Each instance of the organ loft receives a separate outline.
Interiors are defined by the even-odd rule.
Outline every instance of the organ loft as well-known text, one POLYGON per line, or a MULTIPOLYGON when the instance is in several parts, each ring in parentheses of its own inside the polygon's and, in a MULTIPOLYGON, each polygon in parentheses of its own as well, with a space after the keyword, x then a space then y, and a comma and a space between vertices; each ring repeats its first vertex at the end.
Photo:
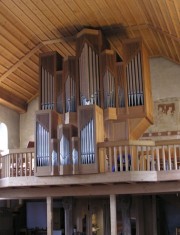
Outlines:
MULTIPOLYGON (((109 153, 102 150, 98 151, 98 145, 103 142, 110 141, 129 141, 139 139, 144 132, 153 121, 152 114, 152 103, 150 79, 148 56, 144 45, 142 39, 131 39, 123 40, 122 45, 122 54, 120 55, 112 49, 100 30, 88 29, 84 29, 76 35, 76 55, 64 58, 56 52, 51 52, 40 54, 39 79, 40 77, 39 95, 39 109, 36 113, 36 127, 35 154, 36 158, 35 171, 36 176, 78 174, 97 173, 105 169, 104 156, 106 156, 108 166, 109 153)), ((118 155, 123 154, 118 151, 118 155)), ((129 157, 133 158, 133 154, 129 157)))

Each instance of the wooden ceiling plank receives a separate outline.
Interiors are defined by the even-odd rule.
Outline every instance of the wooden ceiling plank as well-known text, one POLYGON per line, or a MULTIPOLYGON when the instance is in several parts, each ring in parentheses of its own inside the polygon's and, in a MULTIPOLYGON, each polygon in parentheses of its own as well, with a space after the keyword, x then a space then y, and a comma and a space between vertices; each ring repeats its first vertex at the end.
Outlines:
POLYGON ((1 64, 3 65, 0 64, 0 73, 2 74, 6 72, 7 70, 7 68, 3 66, 5 65, 1 64))
MULTIPOLYGON (((112 28, 114 27, 112 26, 115 26, 119 24, 119 21, 113 16, 112 11, 109 11, 110 8, 109 7, 107 3, 105 2, 107 1, 101 0, 95 0, 95 2, 97 6, 98 7, 100 12, 102 12, 101 15, 102 15, 101 17, 105 18, 107 22, 107 27, 112 28)), ((112 4, 112 2, 109 2, 109 4, 112 4)))
POLYGON ((136 3, 138 6, 140 10, 142 15, 143 15, 144 19, 146 19, 146 21, 143 21, 147 23, 145 24, 156 24, 154 22, 154 18, 151 17, 149 13, 149 9, 148 11, 146 5, 148 4, 144 4, 144 1, 143 0, 141 1, 136 1, 136 3))
POLYGON ((32 34, 33 36, 34 34, 36 38, 40 40, 45 40, 52 39, 40 29, 42 28, 40 26, 35 23, 34 23, 33 19, 29 18, 31 17, 27 15, 27 12, 24 12, 22 8, 23 8, 22 4, 17 5, 18 2, 17 1, 9 0, 2 0, 2 4, 7 7, 12 14, 17 18, 18 18, 23 25, 25 25, 32 34))
POLYGON ((0 11, 0 18, 2 27, 7 28, 10 33, 26 46, 30 49, 31 49, 37 44, 39 40, 36 39, 36 37, 32 36, 31 32, 29 32, 29 29, 17 18, 12 14, 11 13, 7 7, 1 4, 0 11))
POLYGON ((70 35, 76 36, 75 35, 83 28, 82 25, 82 21, 84 25, 86 21, 86 19, 84 15, 83 19, 79 17, 78 12, 80 12, 82 17, 82 15, 83 15, 81 11, 78 6, 76 1, 69 1, 71 2, 65 1, 64 1, 63 5, 59 0, 57 1, 55 0, 51 1, 53 5, 53 8, 55 11, 56 16, 60 18, 62 22, 63 25, 69 30, 70 30, 70 35), (71 9, 74 8, 74 10, 71 9))
POLYGON ((72 15, 72 17, 70 17, 71 22, 73 22, 73 24, 77 29, 79 33, 83 28, 83 26, 84 25, 89 25, 89 20, 85 13, 82 9, 82 7, 81 9, 82 4, 79 5, 77 2, 79 1, 75 1, 69 0, 71 1, 66 1, 65 3, 67 6, 71 11, 70 15, 72 15), (83 23, 83 24, 82 26, 82 21, 83 23))
POLYGON ((146 15, 143 13, 145 12, 143 12, 141 7, 139 7, 139 2, 135 0, 127 0, 129 1, 124 1, 127 6, 128 10, 129 8, 130 15, 131 13, 133 20, 134 18, 134 23, 132 24, 133 26, 135 22, 136 25, 140 25, 148 22, 147 19, 146 15))
POLYGON ((49 47, 51 51, 57 51, 62 57, 66 57, 67 56, 66 52, 64 52, 63 48, 57 48, 54 44, 50 44, 49 46, 48 44, 48 49, 49 47))
POLYGON ((151 18, 151 22, 152 21, 154 26, 160 28, 161 28, 160 21, 159 23, 158 15, 154 9, 151 1, 149 1, 143 0, 144 4, 145 7, 149 14, 151 18))
POLYGON ((19 112, 21 113, 25 113, 27 110, 27 103, 22 99, 18 97, 13 94, 10 93, 4 89, 5 88, 0 87, 0 103, 19 112))
POLYGON ((2 83, 1 86, 3 88, 8 91, 9 91, 9 95, 12 95, 13 97, 13 95, 20 98, 21 100, 22 98, 25 102, 28 98, 28 96, 25 96, 24 93, 20 92, 19 91, 15 89, 10 86, 8 85, 10 84, 2 83))
POLYGON ((35 1, 35 5, 33 1, 19 0, 16 0, 16 2, 18 1, 18 3, 30 17, 37 25, 37 26, 41 27, 41 29, 49 38, 49 35, 51 39, 56 38, 62 37, 63 36, 59 30, 58 29, 58 24, 56 21, 54 25, 53 22, 52 22, 55 17, 54 16, 45 5, 42 1, 35 1))
POLYGON ((160 33, 162 32, 156 31, 160 44, 160 45, 162 48, 163 54, 161 54, 167 57, 169 57, 169 55, 167 49, 167 48, 164 42, 164 38, 161 36, 164 34, 160 33))
MULTIPOLYGON (((25 100, 26 100, 30 98, 32 94, 21 86, 22 85, 19 85, 13 80, 9 78, 3 83, 3 87, 7 86, 13 90, 12 93, 14 93, 14 91, 19 92, 19 94, 21 94, 22 98, 23 96, 25 100)), ((12 74, 11 75, 12 77, 12 74)))
POLYGON ((1 57, 2 55, 5 59, 6 57, 6 61, 7 60, 13 64, 17 63, 19 59, 18 60, 18 56, 17 58, 13 53, 12 55, 12 52, 8 50, 8 49, 1 46, 1 51, 0 49, 1 53, 1 57))
POLYGON ((76 52, 75 50, 77 49, 75 47, 73 48, 66 43, 62 42, 58 44, 54 44, 59 48, 63 48, 62 47, 66 50, 64 51, 68 51, 66 53, 69 55, 75 56, 76 52))
POLYGON ((1 35, 6 39, 4 40, 9 40, 10 42, 11 43, 23 53, 26 54, 29 50, 30 49, 26 46, 19 40, 6 29, 8 28, 2 27, 0 28, 1 32, 1 35))
POLYGON ((14 80, 18 85, 22 85, 23 88, 26 89, 30 90, 30 93, 33 94, 37 92, 38 86, 34 87, 31 83, 31 81, 29 81, 29 82, 22 77, 18 76, 18 74, 16 73, 11 74, 8 78, 8 79, 14 80))
POLYGON ((177 36, 176 31, 174 25, 170 16, 170 13, 165 1, 163 0, 158 0, 158 4, 163 18, 165 23, 166 23, 167 28, 170 35, 171 34, 177 36))
POLYGON ((178 62, 179 60, 179 65, 180 63, 180 43, 177 42, 173 40, 172 41, 175 48, 175 50, 179 59, 178 62))
POLYGON ((54 14, 54 17, 60 21, 58 24, 59 26, 58 28, 60 32, 61 32, 63 36, 67 36, 76 35, 76 33, 80 30, 79 26, 80 28, 79 22, 76 26, 75 23, 77 21, 74 14, 73 13, 67 6, 66 1, 63 2, 63 5, 61 1, 54 1, 50 0, 50 4, 48 0, 48 2, 44 2, 44 3, 51 13, 52 14, 54 14), (49 7, 50 6, 52 7, 49 7))
POLYGON ((178 18, 179 19, 178 22, 180 22, 180 4, 179 0, 173 0, 173 1, 176 11, 178 18))
POLYGON ((0 79, 0 83, 13 72, 28 59, 43 45, 40 43, 30 51, 29 52, 28 54, 27 54, 21 59, 10 68, 7 72, 2 75, 0 79))
POLYGON ((124 6, 122 8, 120 4, 119 7, 119 9, 123 15, 126 20, 128 26, 131 25, 135 25, 134 19, 135 20, 129 9, 127 2, 125 0, 121 0, 121 4, 124 6))
MULTIPOLYGON (((174 2, 168 1, 166 0, 166 5, 169 11, 169 13, 171 18, 176 32, 176 36, 179 37, 180 37, 180 17, 178 17, 178 16, 174 2)), ((180 8, 179 11, 180 13, 180 8)))
POLYGON ((94 26, 96 29, 96 27, 100 27, 100 25, 98 21, 98 16, 100 15, 96 14, 95 13, 89 6, 87 1, 77 0, 76 1, 76 5, 77 3, 81 11, 84 15, 86 19, 85 27, 86 26, 94 26))
POLYGON ((24 61, 24 65, 32 69, 34 73, 35 72, 37 75, 39 72, 39 65, 34 63, 30 58, 28 61, 27 59, 25 63, 24 61))
POLYGON ((112 2, 108 1, 107 2, 108 8, 111 9, 113 15, 117 20, 117 25, 125 26, 128 25, 126 18, 126 16, 125 18, 121 11, 121 7, 119 10, 119 8, 121 5, 119 1, 115 0, 116 1, 113 1, 113 7, 112 6, 111 2, 112 4, 112 2))
POLYGON ((158 3, 158 0, 150 0, 151 6, 152 4, 153 12, 157 17, 158 23, 159 21, 160 28, 164 31, 168 32, 168 29, 166 24, 162 15, 161 10, 158 3))
POLYGON ((166 40, 168 45, 171 52, 171 57, 175 60, 173 61, 178 61, 179 59, 180 53, 180 49, 178 52, 176 46, 175 45, 175 41, 171 38, 166 37, 166 40))
MULTIPOLYGON (((0 62, 3 66, 4 67, 7 69, 6 71, 14 64, 8 60, 4 57, 3 58, 2 54, 0 54, 0 62)), ((1 45, 0 47, 1 49, 1 45)))
POLYGON ((13 43, 6 39, 2 36, 1 39, 1 43, 2 43, 1 45, 3 46, 4 50, 9 51, 9 53, 11 53, 15 58, 19 60, 20 59, 24 56, 24 53, 13 44, 13 43))
POLYGON ((173 51, 172 45, 171 38, 169 38, 164 35, 163 35, 165 42, 167 48, 169 52, 169 57, 174 59, 175 60, 176 60, 175 53, 173 51))
POLYGON ((30 85, 32 86, 36 89, 38 89, 39 80, 37 79, 35 79, 28 74, 26 70, 26 74, 22 69, 21 71, 21 67, 17 69, 13 74, 14 74, 20 77, 26 81, 27 81, 32 84, 30 85))
POLYGON ((21 65, 21 70, 29 74, 30 74, 30 75, 34 80, 38 80, 39 70, 38 72, 38 73, 37 73, 30 68, 28 68, 30 67, 24 64, 21 65))
POLYGON ((150 28, 151 34, 154 41, 155 42, 158 49, 156 50, 158 50, 158 54, 155 56, 159 55, 159 56, 163 54, 163 52, 161 42, 159 38, 159 36, 158 36, 156 31, 152 30, 152 28, 150 28))
POLYGON ((28 97, 34 95, 37 91, 37 89, 35 89, 30 86, 29 85, 26 81, 25 83, 24 80, 23 80, 16 75, 15 74, 11 74, 8 78, 8 79, 5 83, 9 85, 10 87, 10 84, 13 88, 16 87, 14 88, 21 91, 19 92, 21 92, 28 95, 28 97))
POLYGON ((103 13, 103 9, 99 9, 101 8, 97 7, 97 4, 96 0, 94 1, 86 1, 87 7, 87 8, 91 9, 91 18, 95 18, 97 21, 99 27, 109 26, 108 19, 107 21, 106 17, 104 17, 103 13))

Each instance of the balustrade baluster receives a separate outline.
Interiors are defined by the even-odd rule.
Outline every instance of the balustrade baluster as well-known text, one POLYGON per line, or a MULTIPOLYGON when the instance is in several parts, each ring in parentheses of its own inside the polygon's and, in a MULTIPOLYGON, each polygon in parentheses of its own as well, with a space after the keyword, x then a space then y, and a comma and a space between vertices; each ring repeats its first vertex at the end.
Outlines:
POLYGON ((166 165, 165 152, 165 146, 163 146, 162 149, 162 155, 163 165, 163 169, 164 171, 168 169, 166 169, 166 165))
POLYGON ((172 166, 171 157, 171 147, 172 146, 168 145, 168 158, 169 166, 169 170, 172 170, 172 166))

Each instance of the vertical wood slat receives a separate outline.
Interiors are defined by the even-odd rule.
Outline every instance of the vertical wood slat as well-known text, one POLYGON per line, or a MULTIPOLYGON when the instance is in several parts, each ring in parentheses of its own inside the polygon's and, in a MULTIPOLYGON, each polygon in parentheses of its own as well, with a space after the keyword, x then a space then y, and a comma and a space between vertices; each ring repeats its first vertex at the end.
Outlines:
POLYGON ((168 160, 169 166, 169 170, 172 170, 172 166, 171 157, 171 147, 172 146, 168 145, 168 160))
POLYGON ((150 147, 146 146, 146 151, 147 165, 147 171, 150 171, 150 159, 149 148, 150 147))
POLYGON ((125 146, 125 171, 128 171, 129 167, 128 156, 128 146, 125 146))
POLYGON ((156 147, 156 157, 157 169, 155 170, 160 171, 160 160, 159 151, 159 147, 156 147))
POLYGON ((144 171, 145 169, 145 162, 144 155, 143 146, 141 146, 141 160, 140 158, 141 166, 141 170, 144 171))
POLYGON ((30 153, 29 156, 29 176, 33 175, 32 174, 32 153, 30 153))
POLYGON ((122 159, 123 157, 122 152, 122 148, 123 147, 119 146, 119 154, 120 166, 120 170, 122 173, 123 169, 123 163, 122 159))
POLYGON ((134 171, 134 168, 135 160, 133 156, 134 155, 133 152, 133 146, 130 146, 130 150, 131 162, 131 169, 129 170, 134 171))
POLYGON ((18 175, 18 156, 19 155, 15 154, 16 164, 16 178, 18 175))
POLYGON ((151 169, 153 172, 155 170, 155 166, 154 155, 154 147, 151 147, 151 154, 152 158, 151 169))
POLYGON ((168 169, 166 169, 166 165, 165 152, 165 146, 163 144, 162 149, 162 155, 163 165, 163 169, 164 171, 168 169))
POLYGON ((136 160, 136 166, 138 172, 140 169, 140 165, 139 152, 139 146, 137 146, 136 153, 136 157, 137 155, 136 160))
POLYGON ((118 166, 117 161, 118 163, 117 152, 117 147, 114 147, 114 162, 115 172, 119 171, 118 170, 118 166))
POLYGON ((108 148, 109 152, 109 171, 112 172, 112 151, 111 147, 108 148))
POLYGON ((176 148, 177 150, 176 145, 173 146, 174 154, 174 169, 177 170, 178 169, 177 166, 177 155, 176 148))

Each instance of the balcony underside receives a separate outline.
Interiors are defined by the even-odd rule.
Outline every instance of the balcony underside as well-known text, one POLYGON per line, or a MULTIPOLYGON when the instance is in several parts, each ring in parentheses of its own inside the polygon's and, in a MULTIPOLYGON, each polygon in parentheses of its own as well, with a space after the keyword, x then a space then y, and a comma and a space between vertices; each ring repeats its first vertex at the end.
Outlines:
POLYGON ((180 175, 179 170, 173 170, 171 171, 161 172, 157 171, 145 172, 146 171, 134 172, 117 172, 109 173, 93 174, 85 175, 63 176, 41 177, 30 176, 24 177, 14 177, 4 178, 0 180, 0 188, 1 186, 0 195, 1 198, 41 198, 49 196, 55 197, 72 196, 106 195, 115 194, 140 194, 159 193, 163 193, 180 192, 180 175))

